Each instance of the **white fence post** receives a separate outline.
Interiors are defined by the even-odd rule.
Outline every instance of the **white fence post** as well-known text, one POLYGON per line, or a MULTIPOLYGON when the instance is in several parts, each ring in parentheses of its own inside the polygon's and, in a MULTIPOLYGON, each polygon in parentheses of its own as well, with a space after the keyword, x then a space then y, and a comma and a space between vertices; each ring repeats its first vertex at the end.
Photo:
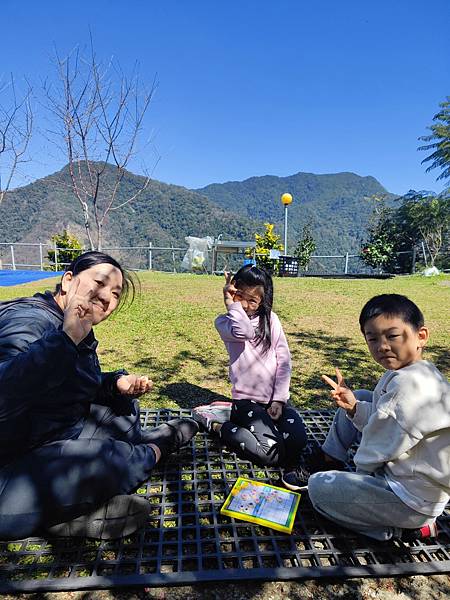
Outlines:
POLYGON ((149 242, 148 255, 148 270, 152 270, 152 242, 149 242))
POLYGON ((40 259, 40 270, 43 271, 44 271, 43 258, 43 250, 42 243, 39 243, 40 259))
POLYGON ((13 270, 16 270, 15 257, 14 252, 14 248, 12 244, 10 247, 11 254, 11 258, 12 266, 13 270))
POLYGON ((57 244, 55 241, 54 246, 54 255, 55 271, 58 271, 58 251, 57 244))
POLYGON ((173 268, 173 272, 176 273, 175 259, 175 255, 173 243, 171 244, 172 252, 172 256, 173 268))
POLYGON ((344 274, 348 274, 348 268, 349 254, 350 253, 346 252, 345 259, 345 263, 344 274))

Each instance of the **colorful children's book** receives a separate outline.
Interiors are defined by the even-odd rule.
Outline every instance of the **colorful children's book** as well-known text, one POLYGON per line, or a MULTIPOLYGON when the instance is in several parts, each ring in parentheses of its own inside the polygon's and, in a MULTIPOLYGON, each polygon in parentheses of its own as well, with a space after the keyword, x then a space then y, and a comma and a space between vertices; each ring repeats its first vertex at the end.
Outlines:
POLYGON ((269 527, 282 532, 291 533, 300 499, 300 494, 262 482, 239 477, 221 509, 221 514, 269 527))

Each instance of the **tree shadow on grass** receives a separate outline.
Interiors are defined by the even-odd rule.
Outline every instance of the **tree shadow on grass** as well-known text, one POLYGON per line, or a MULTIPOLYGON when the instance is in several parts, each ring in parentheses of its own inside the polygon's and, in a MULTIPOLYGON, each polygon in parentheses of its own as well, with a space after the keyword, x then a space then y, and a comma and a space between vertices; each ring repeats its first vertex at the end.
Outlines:
MULTIPOLYGON (((204 353, 184 350, 165 360, 155 356, 142 356, 133 362, 128 363, 126 367, 130 372, 147 373, 155 380, 155 395, 161 401, 172 400, 179 408, 191 408, 219 400, 230 401, 230 398, 205 387, 191 383, 186 379, 194 378, 198 381, 201 377, 200 373, 206 373, 202 379, 214 386, 214 382, 222 382, 227 378, 226 365, 215 357, 204 356, 204 353)), ((145 400, 140 404, 145 407, 145 400)))
POLYGON ((427 346, 425 350, 424 358, 429 360, 445 375, 450 376, 450 352, 448 347, 441 346, 436 344, 427 346))
POLYGON ((189 363, 194 363, 206 370, 211 377, 218 377, 221 381, 226 375, 226 368, 224 364, 214 356, 210 357, 201 352, 193 352, 190 350, 182 350, 170 358, 166 359, 153 355, 142 355, 135 360, 123 359, 115 349, 107 349, 102 351, 102 356, 107 358, 115 364, 125 368, 132 373, 147 373, 151 376, 159 377, 160 374, 166 381, 180 374, 183 368, 189 363))
POLYGON ((168 397, 175 402, 182 408, 191 408, 216 401, 220 400, 229 402, 230 398, 206 388, 186 382, 179 382, 175 383, 171 383, 160 389, 160 393, 168 397))
POLYGON ((144 371, 157 374, 161 373, 164 377, 167 380, 174 376, 178 375, 183 367, 189 362, 194 362, 206 369, 210 372, 212 376, 223 372, 223 366, 217 363, 217 359, 208 357, 203 354, 194 352, 187 350, 182 350, 175 355, 170 361, 166 362, 152 356, 142 357, 129 365, 130 370, 144 371))
MULTIPOLYGON (((317 372, 306 376, 297 370, 292 373, 292 388, 303 389, 307 393, 311 393, 311 399, 315 404, 319 403, 322 407, 330 408, 329 395, 329 388, 320 375, 325 374, 334 377, 334 367, 339 367, 349 386, 353 389, 373 389, 380 375, 380 370, 367 351, 358 347, 350 337, 342 336, 333 336, 319 330, 313 333, 309 332, 294 333, 290 335, 292 356, 300 362, 304 360, 304 356, 299 356, 302 350, 306 349, 309 354, 314 354, 314 362, 327 365, 325 373, 317 372)), ((310 403, 308 397, 306 401, 310 403)))

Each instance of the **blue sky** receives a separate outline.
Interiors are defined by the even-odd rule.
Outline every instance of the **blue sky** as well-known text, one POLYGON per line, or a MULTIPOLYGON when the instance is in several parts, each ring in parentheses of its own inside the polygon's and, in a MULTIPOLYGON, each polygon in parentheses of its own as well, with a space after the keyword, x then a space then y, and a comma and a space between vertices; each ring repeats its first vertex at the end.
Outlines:
MULTIPOLYGON (((184 0, 80 0, 76 2, 63 0, 1 0, 2 48, 0 76, 7 77, 11 71, 18 81, 26 75, 37 89, 40 81, 56 77, 51 58, 55 46, 62 55, 77 45, 87 45, 91 28, 98 56, 107 60, 113 54, 126 70, 138 59, 142 78, 150 84, 156 74, 159 85, 145 124, 161 157, 152 175, 158 180, 193 187, 267 174, 286 176, 297 172, 330 173, 348 171, 376 177, 389 191, 401 194, 412 188, 440 191, 443 185, 435 181, 439 171, 426 174, 421 161, 427 154, 417 151, 419 135, 425 135, 439 104, 449 93, 450 53, 447 32, 450 12, 448 0, 184 0)), ((40 177, 61 168, 66 162, 38 131, 32 143, 32 162, 22 170, 24 178, 40 177)), ((155 157, 148 155, 145 162, 151 167, 155 157)), ((37 104, 37 122, 42 108, 37 104)))

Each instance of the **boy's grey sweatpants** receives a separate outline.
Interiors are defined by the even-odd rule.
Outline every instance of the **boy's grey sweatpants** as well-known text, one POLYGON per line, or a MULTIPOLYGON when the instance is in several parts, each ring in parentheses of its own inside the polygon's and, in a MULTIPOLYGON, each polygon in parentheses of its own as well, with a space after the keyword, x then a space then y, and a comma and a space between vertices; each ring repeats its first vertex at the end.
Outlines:
MULTIPOLYGON (((415 511, 400 500, 391 490, 382 471, 371 474, 360 472, 355 473, 336 471, 319 472, 310 477, 308 483, 308 491, 310 499, 315 509, 326 517, 343 526, 372 538, 383 541, 400 536, 402 529, 415 529, 434 522, 435 518, 415 511)), ((339 408, 336 412, 333 422, 322 448, 326 454, 344 462, 347 458, 347 452, 351 445, 360 441, 361 434, 347 417, 345 411, 339 408)), ((365 390, 358 390, 354 394, 360 401, 372 402, 372 392, 365 390)))

